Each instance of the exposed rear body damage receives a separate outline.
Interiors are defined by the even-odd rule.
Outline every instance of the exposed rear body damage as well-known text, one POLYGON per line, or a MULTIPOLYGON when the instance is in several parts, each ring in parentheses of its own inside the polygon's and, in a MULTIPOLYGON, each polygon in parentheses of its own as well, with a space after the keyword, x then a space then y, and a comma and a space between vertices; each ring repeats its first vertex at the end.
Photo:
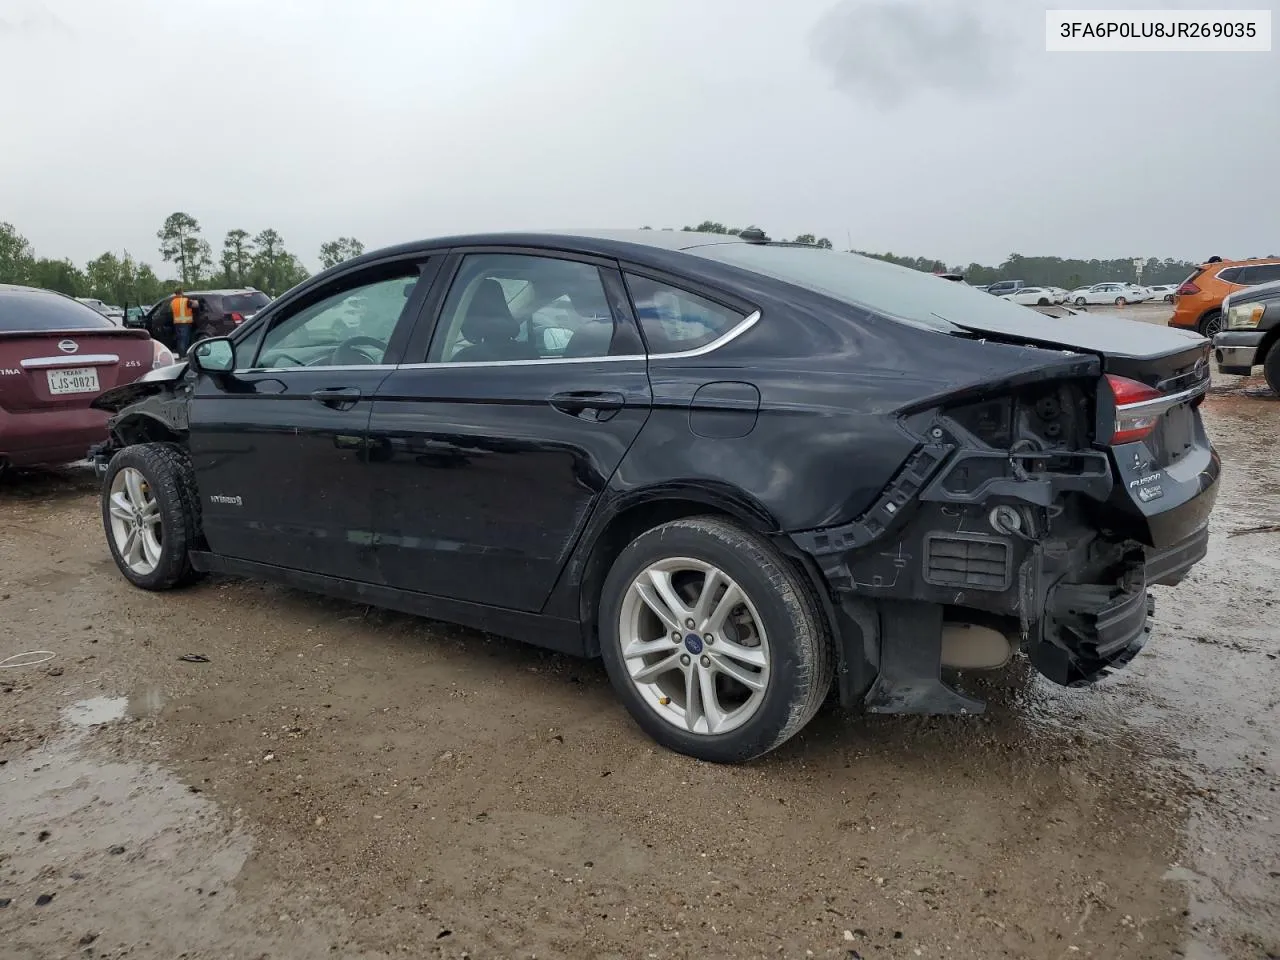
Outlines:
POLYGON ((1147 586, 1176 583, 1207 550, 1207 523, 1221 466, 1195 409, 1208 387, 1207 342, 1196 339, 1153 355, 1087 355, 1037 384, 1028 376, 985 385, 982 400, 963 387, 949 397, 911 405, 901 423, 922 441, 872 507, 849 524, 791 534, 796 545, 817 560, 847 619, 840 692, 845 703, 865 699, 869 709, 890 712, 958 712, 981 710, 981 703, 957 693, 941 681, 943 618, 995 626, 1011 634, 1043 675, 1070 687, 1090 683, 1132 660, 1147 640, 1153 604, 1147 586), (1111 384, 1129 382, 1129 376, 1152 393, 1128 407, 1118 403, 1111 384), (1132 440, 1116 429, 1140 424, 1132 440))

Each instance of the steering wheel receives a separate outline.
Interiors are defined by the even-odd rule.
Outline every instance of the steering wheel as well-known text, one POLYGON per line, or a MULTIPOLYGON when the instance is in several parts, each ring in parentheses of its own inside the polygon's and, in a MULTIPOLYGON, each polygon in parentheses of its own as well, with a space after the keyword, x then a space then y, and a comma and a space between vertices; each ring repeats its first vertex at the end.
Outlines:
POLYGON ((388 347, 388 342, 369 336, 358 335, 345 340, 335 349, 329 362, 335 366, 367 364, 376 364, 380 363, 388 347), (368 352, 358 349, 361 347, 369 347, 376 348, 378 352, 368 352))

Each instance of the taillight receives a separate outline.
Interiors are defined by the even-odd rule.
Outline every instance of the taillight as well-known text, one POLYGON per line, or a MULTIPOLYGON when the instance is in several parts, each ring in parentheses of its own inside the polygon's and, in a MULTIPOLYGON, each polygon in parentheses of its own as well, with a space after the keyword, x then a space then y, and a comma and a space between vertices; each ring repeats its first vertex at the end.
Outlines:
POLYGON ((174 361, 173 353, 159 341, 152 340, 153 354, 153 358, 152 369, 154 369, 172 364, 174 361))
POLYGON ((237 325, 242 323, 244 319, 240 313, 236 312, 232 312, 230 315, 232 322, 237 325))
POLYGON ((1147 406, 1150 402, 1163 399, 1164 395, 1159 391, 1141 382, 1114 375, 1107 375, 1107 380, 1114 397, 1116 410, 1114 430, 1110 443, 1116 445, 1143 439, 1151 434, 1164 410, 1159 408, 1152 410, 1147 406))
POLYGON ((1176 295, 1181 296, 1188 296, 1200 293, 1200 288, 1190 281, 1186 281, 1180 285, 1176 291, 1176 295))

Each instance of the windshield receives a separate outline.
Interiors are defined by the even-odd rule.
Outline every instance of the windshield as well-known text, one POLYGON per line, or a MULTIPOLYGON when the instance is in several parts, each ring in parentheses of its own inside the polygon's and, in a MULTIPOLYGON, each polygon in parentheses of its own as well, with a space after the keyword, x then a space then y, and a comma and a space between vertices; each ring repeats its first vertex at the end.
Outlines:
POLYGON ((114 325, 94 309, 73 299, 47 291, 21 288, 5 289, 0 286, 0 331, 49 331, 99 329, 112 329, 114 325))
POLYGON ((891 318, 952 333, 952 325, 1004 316, 1012 323, 1025 320, 1028 308, 987 294, 965 284, 941 282, 931 274, 857 255, 830 250, 744 243, 724 243, 691 248, 687 252, 778 279, 891 318))

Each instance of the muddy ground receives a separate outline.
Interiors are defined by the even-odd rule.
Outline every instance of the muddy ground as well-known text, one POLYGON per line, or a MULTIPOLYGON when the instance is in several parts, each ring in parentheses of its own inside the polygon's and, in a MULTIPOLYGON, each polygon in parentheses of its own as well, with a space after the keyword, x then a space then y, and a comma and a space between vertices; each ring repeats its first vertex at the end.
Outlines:
POLYGON ((47 649, 50 660, 0 671, 0 959, 86 958, 553 957, 1128 958, 1280 957, 1280 592, 1280 532, 1259 529, 1280 524, 1280 404, 1248 382, 1229 380, 1206 401, 1206 418, 1226 464, 1209 556, 1179 588, 1158 588, 1158 634, 1127 671, 1086 692, 1056 689, 1021 667, 973 682, 992 703, 982 718, 851 717, 829 709, 780 751, 735 769, 697 763, 652 747, 612 696, 602 668, 479 634, 250 582, 213 578, 178 594, 133 590, 115 571, 102 538, 94 479, 80 467, 14 478, 0 486, 0 656, 47 649))

